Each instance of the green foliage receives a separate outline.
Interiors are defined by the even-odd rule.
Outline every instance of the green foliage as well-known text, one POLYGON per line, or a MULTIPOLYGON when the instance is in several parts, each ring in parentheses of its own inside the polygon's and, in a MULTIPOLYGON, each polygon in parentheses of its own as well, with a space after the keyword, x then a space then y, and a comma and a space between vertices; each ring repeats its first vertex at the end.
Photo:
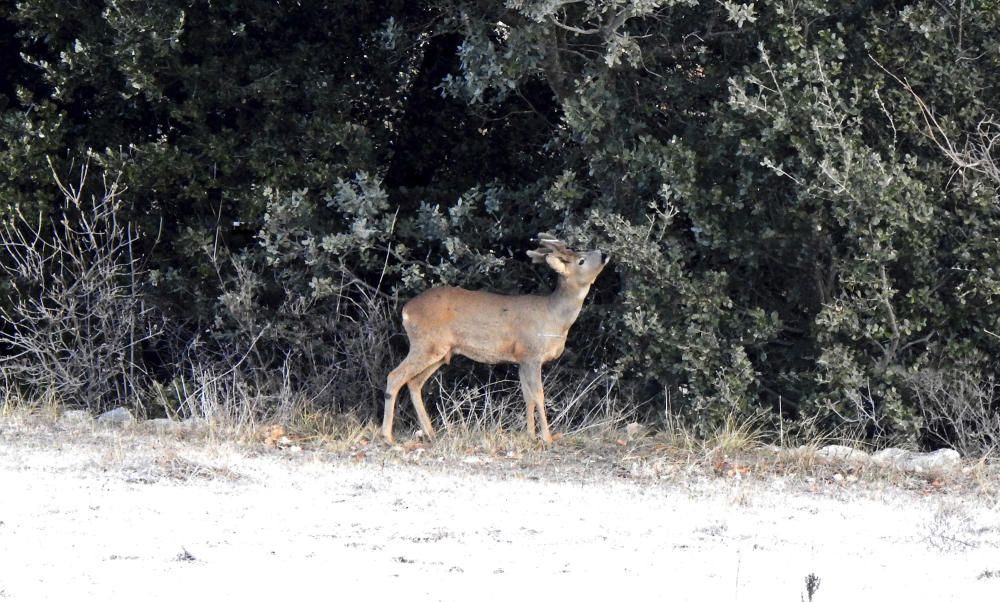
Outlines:
MULTIPOLYGON (((733 416, 768 410, 805 427, 915 440, 930 428, 917 375, 961 366, 971 374, 993 374, 1000 345, 1000 232, 994 104, 1000 93, 1000 7, 995 0, 969 0, 954 6, 926 1, 753 3, 686 0, 322 3, 223 2, 95 3, 31 0, 0 8, 0 31, 12 33, 0 50, 9 67, 0 84, 0 217, 57 209, 45 158, 63 174, 82 159, 128 184, 126 216, 142 226, 149 278, 144 293, 175 326, 176 338, 225 355, 227 348, 247 353, 242 368, 262 372, 280 367, 304 383, 334 378, 319 367, 332 367, 346 384, 331 406, 373 410, 384 373, 403 345, 386 313, 422 288, 442 283, 530 293, 550 287, 551 275, 523 261, 532 234, 552 230, 578 246, 599 246, 614 257, 570 336, 566 369, 608 367, 653 409, 664 397, 705 434, 733 416), (384 357, 358 352, 387 346, 384 357)), ((173 350, 150 356, 165 383, 182 353, 173 350)))

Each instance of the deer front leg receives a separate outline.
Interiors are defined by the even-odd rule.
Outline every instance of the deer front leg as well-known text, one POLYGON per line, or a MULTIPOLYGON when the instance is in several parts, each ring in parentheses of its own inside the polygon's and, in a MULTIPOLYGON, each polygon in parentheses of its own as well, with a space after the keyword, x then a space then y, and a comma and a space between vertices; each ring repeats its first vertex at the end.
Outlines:
POLYGON ((549 427, 544 408, 544 395, 541 374, 541 362, 522 363, 519 368, 519 375, 527 410, 527 424, 529 433, 534 434, 534 428, 535 422, 534 413, 537 409, 539 418, 540 436, 545 443, 551 444, 553 440, 549 427))
POLYGON ((536 423, 535 418, 535 406, 534 399, 526 393, 524 393, 526 405, 526 429, 529 435, 534 436, 536 423))

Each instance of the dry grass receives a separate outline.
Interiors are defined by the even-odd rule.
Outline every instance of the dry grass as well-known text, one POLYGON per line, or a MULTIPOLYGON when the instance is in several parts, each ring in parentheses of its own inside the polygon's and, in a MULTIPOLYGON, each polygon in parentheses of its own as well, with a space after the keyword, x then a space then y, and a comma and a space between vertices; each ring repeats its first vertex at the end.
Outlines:
MULTIPOLYGON (((476 425, 461 424, 453 426, 429 446, 435 456, 472 462, 469 458, 474 457, 482 459, 504 459, 535 463, 541 460, 549 447, 536 437, 528 434, 523 428, 512 430, 499 429, 497 430, 481 428, 476 425)), ((571 441, 564 435, 560 434, 557 445, 564 446, 571 441)))
POLYGON ((784 449, 766 444, 768 437, 759 420, 729 420, 707 439, 698 439, 686 428, 658 431, 635 424, 562 434, 551 447, 525 432, 522 424, 514 428, 489 428, 475 421, 454 422, 441 429, 436 440, 427 440, 419 431, 391 446, 379 439, 379 423, 352 415, 337 415, 317 410, 293 414, 288 422, 235 427, 208 421, 161 423, 145 421, 118 427, 106 427, 79 415, 60 413, 51 406, 4 405, 3 422, 20 436, 55 449, 64 440, 101 448, 101 465, 135 480, 240 479, 239 472, 230 466, 224 453, 313 455, 363 462, 396 462, 459 467, 472 471, 502 472, 527 470, 540 476, 595 479, 618 478, 658 481, 720 479, 733 482, 732 499, 737 504, 751 503, 754 484, 778 479, 798 487, 835 491, 863 487, 901 488, 934 494, 961 492, 994 498, 1000 490, 1000 467, 991 456, 966 461, 960 470, 938 473, 907 473, 863 460, 827 458, 817 452, 831 441, 824 440, 784 449), (229 451, 191 455, 191 444, 196 449, 229 451))
POLYGON ((30 401, 20 396, 14 387, 6 384, 0 390, 0 416, 14 418, 12 419, 34 417, 55 420, 64 413, 65 408, 53 395, 46 395, 30 401))
POLYGON ((766 438, 766 434, 763 428, 763 417, 758 415, 742 418, 731 414, 720 427, 715 430, 705 441, 701 443, 702 452, 706 457, 713 461, 723 458, 742 455, 761 447, 766 438))
POLYGON ((353 414, 339 415, 307 407, 298 409, 292 413, 287 426, 289 440, 294 444, 312 446, 335 452, 344 452, 366 445, 375 440, 378 434, 378 426, 370 420, 365 421, 353 414))
POLYGON ((205 461, 186 457, 176 450, 171 449, 166 451, 156 459, 155 465, 157 469, 154 474, 160 478, 165 478, 182 481, 197 479, 235 481, 241 480, 242 476, 235 468, 223 462, 214 462, 210 463, 205 461))
MULTIPOLYGON (((435 400, 437 412, 447 432, 457 433, 524 430, 526 422, 526 409, 519 381, 508 376, 512 370, 507 368, 495 368, 487 371, 485 380, 471 373, 445 386, 438 375, 425 386, 425 396, 435 400)), ((566 436, 590 432, 600 432, 622 427, 635 419, 634 402, 618 394, 616 380, 611 372, 591 372, 581 373, 554 366, 544 372, 544 383, 546 414, 554 431, 566 436)))
MULTIPOLYGON (((871 462, 866 455, 850 458, 827 457, 819 452, 828 445, 840 445, 863 451, 872 451, 856 439, 836 439, 828 436, 818 437, 790 447, 780 447, 766 443, 774 438, 761 419, 752 417, 742 420, 731 418, 708 438, 700 439, 674 421, 672 430, 654 432, 636 439, 619 438, 619 462, 623 471, 631 477, 656 480, 681 478, 698 473, 735 481, 766 481, 777 478, 813 489, 830 487, 840 489, 871 486, 917 490, 930 493, 967 492, 994 499, 1000 489, 1000 465, 992 455, 966 460, 959 470, 921 472, 907 472, 871 462)), ((747 493, 736 491, 734 500, 747 493)))
POLYGON ((237 481, 243 477, 233 465, 233 458, 245 452, 232 445, 231 431, 222 431, 204 422, 188 424, 178 423, 174 429, 161 429, 146 421, 114 426, 100 424, 84 411, 59 412, 48 406, 27 407, 15 405, 6 407, 0 421, 0 432, 4 432, 6 442, 27 448, 28 453, 40 453, 60 457, 56 462, 67 470, 93 470, 120 475, 126 482, 151 483, 163 480, 184 481, 196 480, 219 481, 237 481), (88 454, 59 455, 65 446, 92 451, 88 454))

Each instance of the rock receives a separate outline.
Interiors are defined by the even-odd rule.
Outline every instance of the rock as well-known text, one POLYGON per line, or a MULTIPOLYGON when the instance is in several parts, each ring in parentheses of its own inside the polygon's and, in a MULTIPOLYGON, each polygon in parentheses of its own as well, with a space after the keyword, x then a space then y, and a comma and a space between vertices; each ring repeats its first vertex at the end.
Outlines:
POLYGON ((183 420, 179 420, 168 418, 156 418, 147 420, 143 423, 153 432, 164 434, 179 434, 192 433, 207 428, 208 424, 204 419, 196 418, 191 418, 183 420))
POLYGON ((147 421, 146 424, 154 431, 160 433, 171 433, 183 429, 184 427, 182 422, 177 421, 167 418, 155 418, 147 421))
POLYGON ((103 413, 96 418, 97 422, 101 424, 113 426, 120 426, 134 421, 134 418, 131 412, 126 408, 122 407, 118 407, 103 413))
POLYGON ((91 422, 93 418, 89 411, 85 410, 66 410, 59 418, 60 422, 71 424, 83 424, 91 422))
POLYGON ((958 452, 952 449, 943 448, 924 454, 918 454, 912 461, 913 470, 920 471, 946 471, 954 469, 960 465, 961 458, 958 452))
POLYGON ((645 435, 645 426, 640 423, 633 422, 626 425, 626 436, 630 439, 634 439, 645 435))
POLYGON ((822 458, 832 460, 855 461, 869 460, 870 456, 866 452, 844 445, 828 445, 821 448, 816 451, 816 456, 822 458))
POLYGON ((947 471, 957 467, 960 463, 960 455, 954 450, 944 448, 927 453, 913 452, 897 448, 887 448, 878 452, 872 456, 872 462, 884 466, 890 466, 900 470, 912 472, 947 471))
POLYGON ((195 417, 191 417, 186 419, 181 422, 187 430, 197 430, 206 428, 210 425, 207 419, 195 417))
POLYGON ((913 453, 899 448, 885 448, 872 455, 872 461, 876 464, 883 466, 894 466, 898 467, 906 462, 909 457, 913 453))

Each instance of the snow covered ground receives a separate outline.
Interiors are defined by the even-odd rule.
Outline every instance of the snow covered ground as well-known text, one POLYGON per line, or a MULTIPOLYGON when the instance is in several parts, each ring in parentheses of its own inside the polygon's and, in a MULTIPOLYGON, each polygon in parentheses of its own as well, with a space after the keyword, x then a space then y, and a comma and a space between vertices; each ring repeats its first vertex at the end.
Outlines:
POLYGON ((0 419, 0 600, 384 599, 395 597, 410 600, 612 599, 808 601, 807 577, 818 578, 814 601, 919 600, 1000 601, 1000 505, 984 489, 953 491, 901 487, 883 479, 831 482, 784 475, 755 478, 719 478, 709 470, 680 471, 665 479, 641 479, 608 469, 562 471, 496 460, 474 464, 460 460, 411 462, 389 452, 358 457, 306 451, 263 451, 219 441, 91 427, 73 430, 0 419))

